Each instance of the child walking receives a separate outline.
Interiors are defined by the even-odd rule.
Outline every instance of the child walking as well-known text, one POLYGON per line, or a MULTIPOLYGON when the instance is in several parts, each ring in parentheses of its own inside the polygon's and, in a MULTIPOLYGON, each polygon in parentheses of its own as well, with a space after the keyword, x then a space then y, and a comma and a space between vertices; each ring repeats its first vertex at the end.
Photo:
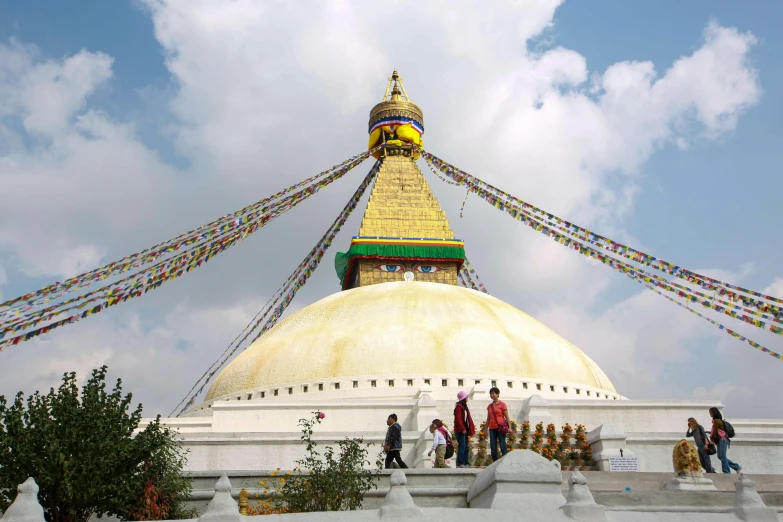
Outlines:
POLYGON ((435 468, 446 468, 448 467, 445 462, 445 457, 447 446, 447 440, 448 434, 443 425, 442 421, 438 419, 434 419, 429 429, 434 436, 432 448, 427 455, 432 456, 433 451, 436 453, 435 468))
POLYGON ((408 467, 401 457, 402 444, 401 425, 397 422, 398 418, 396 414, 392 413, 387 417, 387 432, 384 447, 386 453, 385 464, 385 469, 390 469, 394 460, 400 468, 407 469, 408 467))

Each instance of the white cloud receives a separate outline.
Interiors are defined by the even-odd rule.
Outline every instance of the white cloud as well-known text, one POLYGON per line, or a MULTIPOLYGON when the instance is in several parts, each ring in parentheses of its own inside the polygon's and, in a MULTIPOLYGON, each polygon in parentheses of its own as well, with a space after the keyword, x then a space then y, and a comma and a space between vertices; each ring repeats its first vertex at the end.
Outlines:
MULTIPOLYGON (((758 417, 781 417, 783 408, 777 399, 778 362, 747 344, 733 338, 701 318, 645 289, 599 313, 577 305, 554 305, 538 316, 542 321, 588 352, 608 374, 619 391, 633 398, 692 398, 721 400, 733 408, 758 417)), ((781 351, 779 336, 731 319, 717 312, 695 305, 694 310, 725 325, 765 346, 781 351)), ((748 269, 744 264, 735 271, 708 269, 698 271, 741 283, 748 269)), ((777 278, 766 290, 773 289, 780 282, 777 278)))
POLYGON ((698 399, 716 399, 722 401, 726 401, 727 398, 739 394, 748 396, 752 394, 752 390, 747 386, 737 385, 726 382, 720 382, 709 388, 703 387, 696 388, 693 392, 693 398, 698 399))
POLYGON ((761 293, 775 297, 779 298, 783 298, 783 277, 775 277, 772 283, 763 289, 762 289, 761 293))
POLYGON ((197 379, 252 317, 261 303, 253 301, 226 308, 194 307, 181 304, 165 315, 152 327, 136 313, 130 313, 117 317, 110 314, 98 316, 89 323, 82 322, 66 329, 56 330, 47 337, 25 343, 2 354, 4 362, 0 387, 0 394, 12 395, 21 389, 27 394, 57 386, 64 372, 75 371, 81 381, 94 369, 108 364, 111 380, 122 376, 126 391, 134 392, 134 402, 139 401, 146 405, 145 415, 167 414, 197 379))
POLYGON ((111 77, 112 59, 104 54, 83 51, 60 60, 41 60, 33 49, 16 44, 9 46, 0 45, 0 52, 6 59, 0 63, 0 105, 7 114, 18 117, 33 141, 28 146, 20 138, 0 160, 0 178, 3 188, 0 210, 0 250, 9 252, 6 265, 30 276, 70 277, 99 264, 110 249, 121 248, 122 231, 136 230, 163 208, 153 202, 169 187, 172 170, 160 162, 156 155, 137 140, 133 126, 115 122, 108 115, 87 107, 87 99, 92 92, 111 77))
MULTIPOLYGON (((0 125, 0 218, 0 264, 27 276, 64 277, 166 239, 310 175, 365 148, 367 113, 380 96, 393 66, 404 76, 409 95, 425 109, 426 145, 442 157, 541 206, 637 245, 621 221, 633 209, 643 165, 658 148, 671 143, 683 149, 699 137, 715 138, 734 129, 742 112, 759 101, 761 89, 748 57, 756 38, 710 22, 699 48, 670 65, 623 61, 600 72, 590 71, 579 49, 537 47, 533 38, 546 34, 561 1, 532 0, 491 4, 399 1, 394 4, 334 1, 315 8, 290 2, 262 3, 246 0, 217 4, 208 0, 145 0, 174 85, 166 134, 173 137, 189 168, 173 169, 140 141, 133 125, 90 106, 90 95, 111 80, 112 58, 94 50, 52 60, 21 44, 0 45, 0 116, 17 117, 32 136, 47 135, 32 148, 15 131, 0 125), (34 192, 40 212, 27 213, 27 197, 34 192)), ((5 392, 52 380, 53 374, 106 361, 154 410, 170 407, 249 318, 270 288, 285 277, 322 233, 324 214, 335 215, 356 185, 354 176, 272 225, 183 283, 174 283, 134 304, 51 335, 49 343, 14 348, 2 355, 14 370, 0 369, 5 392)), ((647 397, 666 392, 690 397, 701 384, 674 386, 658 382, 672 365, 691 363, 685 352, 691 342, 715 339, 706 324, 648 292, 614 303, 603 300, 615 275, 543 238, 471 198, 463 221, 451 214, 453 226, 469 243, 469 255, 492 292, 517 306, 543 310, 539 317, 598 359, 625 395, 647 397), (519 246, 506 249, 509 237, 519 246)), ((327 261, 297 301, 296 307, 337 289, 327 261)), ((465 193, 437 189, 446 209, 458 208, 465 193)))
POLYGON ((84 50, 61 61, 48 60, 36 62, 35 50, 12 41, 11 47, 0 45, 0 57, 3 64, 0 76, 0 113, 13 114, 20 116, 27 131, 33 133, 51 134, 60 131, 68 124, 71 117, 85 105, 87 97, 111 77, 112 58, 100 52, 94 53, 84 50))
POLYGON ((315 81, 330 92, 342 94, 334 99, 333 103, 343 108, 345 112, 362 108, 370 107, 379 101, 379 95, 373 88, 379 80, 389 75, 391 67, 380 47, 384 42, 358 19, 351 3, 343 1, 328 3, 324 13, 309 31, 305 32, 301 40, 295 44, 295 56, 303 69, 312 73, 315 81))

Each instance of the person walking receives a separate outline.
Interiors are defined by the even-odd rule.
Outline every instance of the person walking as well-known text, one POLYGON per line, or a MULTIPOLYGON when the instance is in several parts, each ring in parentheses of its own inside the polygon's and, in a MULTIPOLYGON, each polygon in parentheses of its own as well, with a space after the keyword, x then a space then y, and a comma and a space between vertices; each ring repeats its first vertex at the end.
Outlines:
POLYGON ((733 468, 738 474, 742 471, 742 466, 729 460, 727 454, 729 443, 729 435, 728 430, 721 413, 717 407, 711 407, 709 412, 713 420, 713 424, 711 434, 711 439, 717 446, 717 454, 722 466, 722 472, 726 474, 730 474, 733 468))
POLYGON ((428 453, 428 456, 432 456, 433 451, 436 453, 435 468, 446 468, 448 467, 445 462, 445 457, 447 445, 446 434, 444 436, 445 428, 442 428, 443 424, 439 419, 434 419, 429 428, 430 432, 434 435, 433 444, 431 449, 428 453))
POLYGON ((464 391, 460 391, 457 395, 458 401, 455 406, 454 413, 454 430, 457 442, 457 468, 464 468, 469 466, 469 454, 468 437, 475 435, 475 426, 470 413, 467 402, 468 394, 464 391))
POLYGON ((392 413, 387 417, 387 432, 384 447, 386 453, 385 464, 385 469, 390 469, 394 460, 400 468, 407 469, 408 467, 401 457, 402 444, 401 425, 397 422, 398 418, 396 414, 392 413))
POLYGON ((688 419, 688 430, 686 433, 686 437, 693 437, 698 450, 699 459, 702 467, 706 473, 717 473, 711 464, 711 460, 708 451, 710 442, 702 425, 701 425, 692 417, 688 419))
POLYGON ((499 400, 500 390, 496 387, 490 388, 490 396, 492 401, 487 408, 488 412, 486 424, 486 431, 489 441, 493 463, 498 460, 498 452, 497 448, 499 443, 502 456, 505 456, 508 452, 506 444, 506 435, 509 431, 510 427, 510 422, 507 405, 502 401, 499 400))

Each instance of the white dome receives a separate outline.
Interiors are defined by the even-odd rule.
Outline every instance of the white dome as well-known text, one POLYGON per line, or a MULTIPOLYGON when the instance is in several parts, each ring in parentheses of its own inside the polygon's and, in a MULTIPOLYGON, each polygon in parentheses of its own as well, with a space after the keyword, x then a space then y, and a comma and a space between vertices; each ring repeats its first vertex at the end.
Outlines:
POLYGON ((586 354, 535 319, 506 303, 486 294, 452 285, 422 282, 393 282, 362 287, 333 294, 293 314, 270 330, 227 366, 218 377, 208 393, 207 400, 269 386, 358 375, 493 374, 586 387, 616 394, 615 389, 605 374, 586 354))

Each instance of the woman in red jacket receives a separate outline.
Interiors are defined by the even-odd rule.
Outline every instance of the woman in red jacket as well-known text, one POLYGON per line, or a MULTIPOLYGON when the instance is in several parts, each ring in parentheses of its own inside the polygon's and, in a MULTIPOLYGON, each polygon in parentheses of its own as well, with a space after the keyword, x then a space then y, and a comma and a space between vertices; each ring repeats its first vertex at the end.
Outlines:
POLYGON ((468 437, 475 435, 475 426, 470 413, 467 403, 468 394, 464 391, 460 391, 457 395, 458 400, 454 410, 454 432, 456 436, 458 446, 457 449, 457 468, 465 468, 469 466, 469 456, 468 437))

